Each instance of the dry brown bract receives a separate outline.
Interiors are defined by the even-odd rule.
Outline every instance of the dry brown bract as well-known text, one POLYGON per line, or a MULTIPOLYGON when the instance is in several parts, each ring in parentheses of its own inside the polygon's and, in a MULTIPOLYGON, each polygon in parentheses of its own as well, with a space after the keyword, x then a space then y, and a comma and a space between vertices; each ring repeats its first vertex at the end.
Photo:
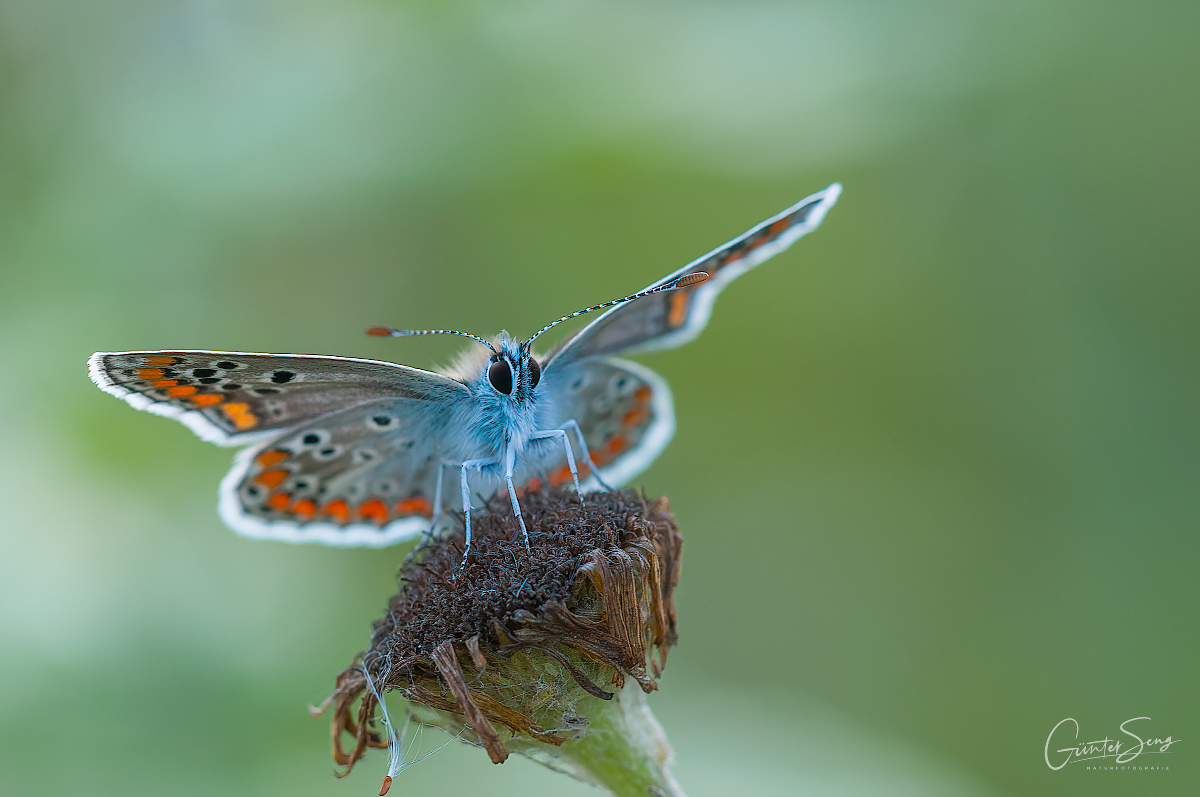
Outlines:
POLYGON ((650 693, 677 636, 672 593, 678 581, 682 541, 665 498, 650 502, 630 491, 588 494, 582 504, 572 490, 530 492, 521 499, 530 536, 527 550, 506 497, 473 523, 472 553, 462 569, 463 531, 418 548, 400 569, 401 591, 390 600, 387 616, 375 623, 371 648, 338 676, 336 689, 324 705, 332 705, 333 758, 348 771, 369 746, 386 747, 388 742, 374 726, 378 696, 387 688, 398 689, 409 702, 410 713, 481 743, 494 763, 503 763, 513 745, 525 752, 543 745, 556 746, 587 731, 585 712, 589 699, 611 700, 610 685, 620 688, 628 675, 650 693), (348 750, 343 744, 345 734, 354 742, 348 750))

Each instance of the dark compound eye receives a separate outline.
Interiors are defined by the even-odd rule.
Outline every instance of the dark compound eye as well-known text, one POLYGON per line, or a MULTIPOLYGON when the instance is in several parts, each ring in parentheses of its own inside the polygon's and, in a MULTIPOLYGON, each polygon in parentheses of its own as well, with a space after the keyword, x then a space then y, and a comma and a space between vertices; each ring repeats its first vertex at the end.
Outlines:
POLYGON ((531 380, 530 385, 531 388, 536 387, 540 380, 541 372, 541 367, 537 360, 530 356, 529 361, 530 376, 531 380))
POLYGON ((499 392, 506 395, 511 394, 513 387, 513 381, 511 368, 506 360, 501 359, 493 363, 488 370, 488 379, 492 386, 499 392))

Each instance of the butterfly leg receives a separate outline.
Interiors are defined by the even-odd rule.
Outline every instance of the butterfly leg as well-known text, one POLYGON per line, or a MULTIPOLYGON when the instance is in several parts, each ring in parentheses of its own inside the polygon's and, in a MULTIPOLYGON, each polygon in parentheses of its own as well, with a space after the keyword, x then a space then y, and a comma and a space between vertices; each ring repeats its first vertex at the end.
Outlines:
MULTIPOLYGON (((463 562, 460 568, 465 565, 469 551, 471 540, 471 514, 470 509, 471 505, 468 481, 468 473, 472 468, 482 471, 484 467, 500 465, 500 461, 494 457, 485 459, 477 459, 464 461, 461 465, 461 485, 465 524, 465 542, 463 562)), ((511 476, 509 482, 511 486, 511 476)))
POLYGON ((537 432, 531 435, 531 439, 543 439, 556 437, 560 439, 564 447, 568 465, 578 494, 582 503, 582 493, 579 482, 576 464, 567 434, 563 429, 555 429, 537 432))
POLYGON ((529 548, 528 534, 524 522, 521 508, 517 497, 513 479, 513 473, 515 465, 516 453, 515 448, 509 447, 505 454, 505 478, 513 510, 521 530, 527 549, 529 548))
POLYGON ((506 477, 508 490, 514 513, 518 521, 527 549, 530 547, 526 527, 524 523, 521 509, 516 494, 512 476, 511 474, 506 477))
POLYGON ((434 501, 434 509, 429 528, 428 536, 432 536, 433 531, 444 512, 443 493, 443 484, 445 468, 450 467, 459 467, 460 463, 448 460, 444 460, 439 464, 435 486, 434 501))
POLYGON ((570 419, 563 423, 563 429, 573 429, 582 453, 582 457, 589 465, 592 473, 596 478, 600 485, 607 490, 612 491, 614 488, 605 481, 601 475, 599 468, 592 458, 584 437, 578 424, 574 419, 570 419))

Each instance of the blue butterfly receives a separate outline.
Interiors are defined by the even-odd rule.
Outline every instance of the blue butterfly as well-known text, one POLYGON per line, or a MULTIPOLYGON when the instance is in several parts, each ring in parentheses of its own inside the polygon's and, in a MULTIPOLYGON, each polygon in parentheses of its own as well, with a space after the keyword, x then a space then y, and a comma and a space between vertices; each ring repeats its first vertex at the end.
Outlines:
POLYGON ((369 329, 375 335, 456 334, 478 342, 450 370, 438 373, 386 362, 329 356, 262 354, 194 350, 96 353, 89 360, 89 375, 100 388, 134 407, 181 420, 203 439, 223 445, 247 445, 218 489, 220 515, 235 531, 252 537, 347 546, 386 546, 429 530, 447 510, 464 510, 469 551, 472 491, 506 489, 523 532, 519 491, 572 481, 577 490, 624 483, 645 469, 667 444, 674 431, 673 401, 666 383, 654 371, 611 355, 677 346, 694 338, 706 324, 717 293, 735 277, 777 253, 820 224, 842 189, 835 183, 633 295, 562 317, 522 342, 503 333, 491 340, 452 330, 369 329), (536 355, 531 346, 538 337, 562 321, 603 308, 609 309, 546 355, 536 355), (458 490, 446 489, 446 474, 457 475, 458 490))

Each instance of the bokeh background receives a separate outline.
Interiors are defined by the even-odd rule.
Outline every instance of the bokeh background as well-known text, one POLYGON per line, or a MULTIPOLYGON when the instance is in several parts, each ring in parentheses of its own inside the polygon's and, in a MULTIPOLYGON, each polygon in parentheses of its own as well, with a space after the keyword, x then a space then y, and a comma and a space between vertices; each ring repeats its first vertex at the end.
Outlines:
MULTIPOLYGON (((407 547, 346 551, 239 539, 217 520, 214 492, 231 456, 170 421, 134 411, 90 385, 84 359, 95 350, 190 348, 329 353, 429 365, 451 359, 459 341, 366 339, 370 323, 527 334, 561 313, 636 290, 835 179, 846 191, 819 231, 726 289, 701 340, 641 358, 674 386, 679 433, 637 485, 670 497, 688 541, 679 604, 682 639, 652 704, 678 749, 676 775, 690 794, 957 795, 1198 793, 1198 497, 1200 141, 1200 6, 1194 2, 729 2, 182 0, 0 0, 0 546, 0 788, 5 794, 356 795, 375 793, 387 756, 377 751, 344 782, 334 779, 325 723, 309 717, 380 615, 407 547), (1051 772, 1041 758, 1047 733, 1066 716, 1098 739, 1137 715, 1179 740, 1171 755, 1139 758, 1171 771, 1051 772)), ((588 795, 593 790, 519 759, 494 768, 480 750, 455 743, 403 774, 398 794, 588 795)), ((446 740, 429 731, 425 752, 446 740)))

